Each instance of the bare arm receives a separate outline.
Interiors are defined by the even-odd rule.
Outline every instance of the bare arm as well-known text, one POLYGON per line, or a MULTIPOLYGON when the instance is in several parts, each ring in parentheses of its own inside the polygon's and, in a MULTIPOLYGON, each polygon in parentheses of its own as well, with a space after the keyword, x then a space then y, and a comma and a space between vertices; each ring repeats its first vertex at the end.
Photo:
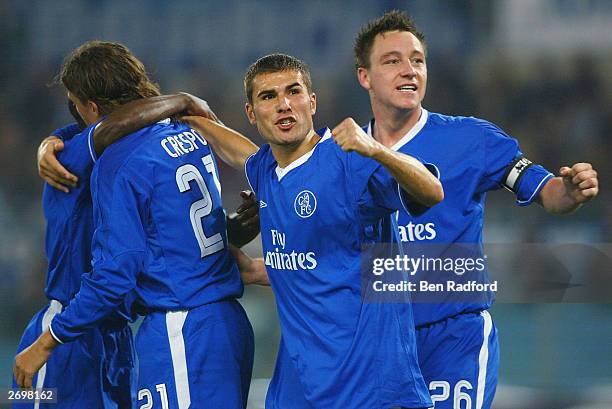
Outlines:
POLYGON ((537 202, 543 206, 548 212, 556 214, 568 214, 574 212, 584 204, 598 195, 598 182, 597 173, 592 167, 591 163, 576 163, 571 168, 563 166, 560 170, 560 176, 550 179, 541 190, 538 197, 537 202))
POLYGON ((259 149, 253 142, 238 132, 221 124, 199 116, 188 116, 181 119, 196 130, 201 133, 212 146, 215 151, 224 162, 236 169, 244 171, 245 162, 247 158, 259 149))
POLYGON ((269 286, 270 284, 263 258, 252 258, 236 247, 230 244, 230 249, 236 260, 242 280, 245 285, 255 284, 265 286, 269 286))
POLYGON ((108 115, 95 130, 93 136, 96 153, 100 155, 108 146, 122 137, 158 121, 180 113, 203 116, 218 121, 217 117, 210 109, 205 101, 186 93, 177 93, 179 94, 165 95, 132 101, 123 105, 108 115))
POLYGON ((414 200, 423 205, 430 207, 440 202, 444 197, 443 189, 439 180, 418 160, 410 156, 391 150, 367 135, 352 118, 347 118, 331 131, 336 143, 346 152, 355 151, 363 156, 372 158, 384 166, 405 192, 409 194, 414 200))
MULTIPOLYGON (((191 115, 199 115, 218 121, 217 117, 210 109, 205 101, 187 93, 180 93, 144 99, 129 102, 120 107, 103 120, 95 130, 93 135, 95 152, 100 155, 108 146, 122 137, 152 123, 179 113, 191 115)), ((39 175, 52 186, 67 193, 70 187, 75 187, 78 181, 77 177, 66 169, 58 162, 56 157, 57 153, 63 149, 63 143, 59 138, 53 136, 43 139, 38 149, 37 159, 39 175)))

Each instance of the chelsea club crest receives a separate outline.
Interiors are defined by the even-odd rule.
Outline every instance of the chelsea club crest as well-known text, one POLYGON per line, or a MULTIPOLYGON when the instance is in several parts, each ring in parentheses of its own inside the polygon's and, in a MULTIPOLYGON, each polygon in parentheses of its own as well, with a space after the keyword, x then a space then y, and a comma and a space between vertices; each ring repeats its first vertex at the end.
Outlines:
POLYGON ((311 216, 315 212, 317 205, 317 201, 315 195, 311 191, 307 190, 302 190, 296 197, 294 203, 294 208, 297 215, 302 218, 307 218, 311 216))

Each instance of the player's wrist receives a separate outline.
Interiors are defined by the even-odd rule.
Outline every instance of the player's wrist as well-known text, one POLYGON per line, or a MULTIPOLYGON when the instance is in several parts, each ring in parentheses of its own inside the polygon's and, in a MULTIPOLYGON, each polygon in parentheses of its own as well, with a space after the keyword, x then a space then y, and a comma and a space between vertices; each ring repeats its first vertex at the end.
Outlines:
POLYGON ((39 338, 38 342, 41 352, 50 354, 60 343, 52 336, 50 330, 45 330, 47 331, 43 332, 39 338))
POLYGON ((387 152, 387 148, 385 146, 378 142, 374 140, 371 141, 373 141, 373 145, 371 147, 367 156, 375 160, 380 162, 385 156, 387 152))

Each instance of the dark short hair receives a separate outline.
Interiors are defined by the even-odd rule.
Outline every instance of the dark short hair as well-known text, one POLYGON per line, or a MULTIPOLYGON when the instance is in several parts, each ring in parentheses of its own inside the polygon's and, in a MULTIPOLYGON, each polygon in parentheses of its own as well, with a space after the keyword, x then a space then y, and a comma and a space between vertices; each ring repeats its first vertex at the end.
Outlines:
POLYGON ((312 93, 312 86, 310 72, 308 66, 302 61, 292 56, 280 53, 274 53, 262 57, 249 66, 244 78, 244 88, 248 102, 252 104, 253 100, 252 96, 253 88, 253 82, 256 76, 267 73, 272 73, 284 71, 296 71, 301 73, 308 92, 312 93))
POLYGON ((72 51, 65 59, 58 78, 66 88, 83 102, 90 100, 97 103, 103 115, 110 113, 119 106, 127 102, 138 99, 160 95, 159 87, 149 79, 143 64, 122 44, 112 42, 90 41, 72 51))
POLYGON ((362 27, 355 40, 354 51, 356 68, 370 68, 370 57, 375 38, 378 34, 382 34, 393 31, 404 31, 412 33, 421 43, 425 49, 426 45, 424 34, 418 30, 414 23, 405 13, 398 10, 394 10, 385 13, 384 15, 369 22, 362 27))

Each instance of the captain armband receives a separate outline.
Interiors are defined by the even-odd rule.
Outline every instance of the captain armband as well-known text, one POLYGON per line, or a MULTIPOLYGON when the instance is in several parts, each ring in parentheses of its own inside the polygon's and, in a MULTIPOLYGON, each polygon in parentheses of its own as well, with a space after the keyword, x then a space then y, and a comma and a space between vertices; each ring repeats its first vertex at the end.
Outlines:
POLYGON ((517 193, 518 186, 521 179, 525 174, 528 169, 533 166, 533 162, 526 158, 522 156, 515 158, 515 160, 509 164, 504 175, 502 186, 511 191, 517 193))

